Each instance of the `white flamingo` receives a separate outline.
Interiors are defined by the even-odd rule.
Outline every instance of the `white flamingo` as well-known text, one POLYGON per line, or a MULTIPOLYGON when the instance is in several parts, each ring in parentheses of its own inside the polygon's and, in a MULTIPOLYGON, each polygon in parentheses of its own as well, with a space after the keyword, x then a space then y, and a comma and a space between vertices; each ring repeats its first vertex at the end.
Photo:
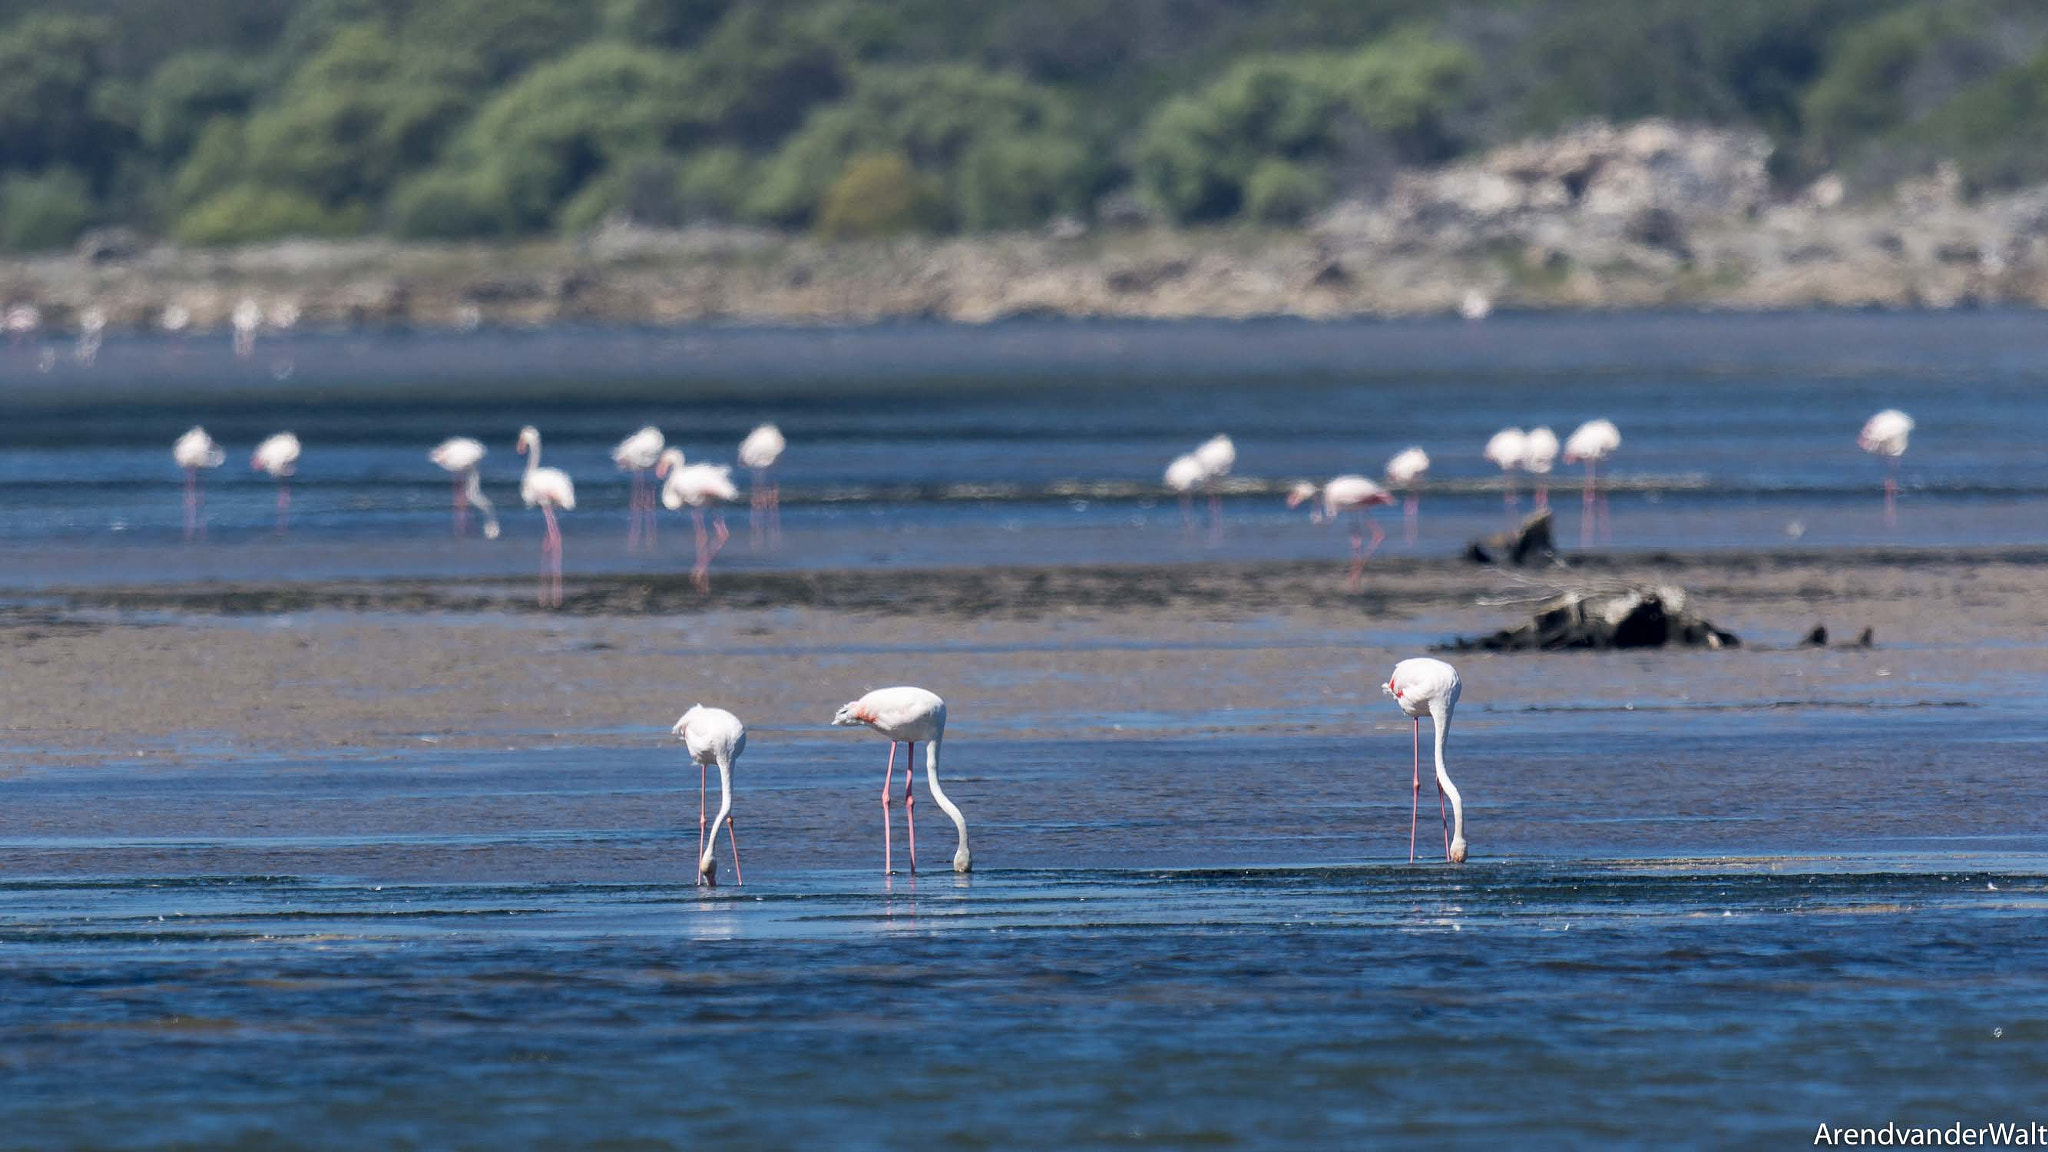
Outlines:
POLYGON ((1518 497, 1513 472, 1522 466, 1527 447, 1527 436, 1519 427, 1510 427, 1495 433, 1488 441, 1483 452, 1484 458, 1498 466, 1502 470, 1504 481, 1504 505, 1509 515, 1513 515, 1518 507, 1518 497))
POLYGON ((289 480, 295 473, 301 450, 300 440, 292 432, 281 432, 268 437, 258 445, 251 457, 251 468, 268 474, 277 481, 277 533, 282 536, 287 530, 291 500, 289 480))
POLYGON ((1390 459, 1386 467, 1386 476, 1389 487, 1402 489, 1405 495, 1404 510, 1404 541, 1411 545, 1415 542, 1419 515, 1419 499, 1418 488, 1428 472, 1431 462, 1426 452, 1420 446, 1403 450, 1390 459))
POLYGON ((1333 478, 1319 489, 1313 483, 1301 482, 1293 486, 1286 499, 1287 508, 1293 509, 1306 502, 1316 501, 1311 510, 1312 521, 1336 520, 1345 512, 1355 513, 1356 518, 1351 534, 1353 562, 1349 578, 1350 587, 1355 591, 1361 589, 1364 564, 1384 539, 1384 533, 1368 514, 1372 507, 1392 503, 1392 496, 1381 486, 1360 475, 1344 475, 1333 478), (1365 544, 1365 533, 1369 528, 1371 535, 1370 547, 1365 544))
POLYGON ((750 543, 753 548, 760 549, 765 535, 769 547, 780 547, 779 487, 769 474, 786 448, 786 438, 773 423, 764 423, 753 430, 741 443, 738 454, 739 463, 750 470, 752 477, 750 489, 750 543))
POLYGON ((706 707, 700 703, 685 712, 671 729, 684 742, 691 759, 700 765, 700 839, 697 872, 699 885, 716 885, 715 844, 719 827, 724 825, 733 859, 736 883, 744 884, 732 822, 733 768, 746 746, 746 726, 732 713, 722 709, 706 707), (705 812, 706 767, 715 764, 721 775, 721 806, 716 817, 709 821, 709 834, 707 839, 705 812))
POLYGON ((1560 450, 1560 444, 1554 432, 1546 426, 1539 426, 1526 433, 1522 468, 1531 475, 1535 488, 1535 507, 1540 510, 1548 507, 1548 479, 1560 450))
POLYGON ((1897 480, 1900 461, 1908 446, 1910 435, 1916 426, 1911 417, 1896 409, 1886 409, 1872 416, 1866 423, 1858 437, 1858 445, 1864 451, 1883 458, 1886 467, 1884 523, 1888 527, 1896 526, 1896 508, 1897 480))
POLYGON ((1178 496, 1182 513, 1184 533, 1191 542, 1194 529, 1194 524, 1191 505, 1194 491, 1204 483, 1205 471, 1200 461, 1192 453, 1174 458, 1165 471, 1163 480, 1167 488, 1178 496))
POLYGON ((654 499, 645 473, 656 466, 666 442, 661 431, 653 426, 646 426, 625 439, 612 451, 611 458, 619 468, 631 473, 628 546, 629 550, 638 546, 643 537, 651 547, 656 535, 654 499))
POLYGON ((558 607, 563 603, 562 580, 562 541, 555 510, 572 511, 575 507, 574 485, 567 474, 556 468, 540 466, 541 438, 537 429, 529 425, 520 431, 516 450, 529 459, 521 484, 521 499, 527 507, 540 507, 545 518, 546 530, 542 547, 544 571, 540 605, 558 607))
POLYGON ((723 503, 738 499, 738 491, 730 479, 730 466, 702 464, 684 465, 682 451, 672 448, 664 451, 657 465, 657 473, 664 481, 661 497, 663 505, 671 510, 690 509, 693 521, 696 553, 692 579, 700 591, 709 591, 709 565, 730 537, 723 515, 723 503), (712 509, 715 538, 707 541, 704 514, 707 507, 712 509))
POLYGON ((1461 795, 1449 776, 1443 759, 1448 730, 1461 690, 1459 678, 1451 664, 1432 658, 1411 658, 1398 663, 1383 689, 1414 723, 1414 768, 1411 825, 1410 863, 1414 862, 1416 825, 1419 820, 1419 721, 1424 714, 1433 718, 1436 779, 1439 791, 1441 816, 1444 797, 1448 796, 1453 823, 1445 829, 1446 857, 1450 863, 1463 863, 1467 857, 1461 795))
POLYGON ((1222 504, 1219 485, 1221 481, 1231 473, 1236 460, 1236 451, 1233 440, 1227 435, 1218 434, 1196 448, 1192 454, 1203 469, 1203 485, 1208 490, 1210 509, 1210 533, 1212 542, 1221 540, 1222 504))
POLYGON ((104 309, 97 305, 90 305, 80 314, 78 339, 73 355, 81 365, 92 366, 95 362, 103 341, 108 318, 104 309))
POLYGON ((263 309, 257 301, 251 298, 243 298, 233 309, 231 315, 233 350, 237 358, 248 358, 254 354, 258 332, 264 321, 263 309))
POLYGON ((476 439, 458 436, 447 439, 428 453, 429 460, 452 475, 453 507, 453 534, 459 538, 466 533, 468 507, 475 506, 484 517, 483 536, 494 541, 500 534, 500 526, 492 504, 482 492, 478 468, 486 452, 485 446, 476 439))
POLYGON ((205 525, 202 514, 203 500, 199 476, 200 470, 219 467, 225 462, 225 453, 201 426, 194 426, 178 438, 173 447, 174 462, 185 471, 185 538, 188 542, 205 536, 205 525))
POLYGON ((1600 538, 1607 539, 1611 536, 1606 497, 1597 490, 1597 463, 1610 457, 1621 445, 1621 436, 1615 424, 1605 419, 1593 419, 1579 426, 1565 442, 1563 456, 1564 463, 1583 462, 1587 471, 1582 506, 1581 545, 1591 543, 1596 519, 1600 538))
POLYGON ((916 870, 912 775, 916 741, 926 741, 927 790, 958 828, 958 846, 952 862, 955 872, 969 873, 971 865, 965 818, 941 788, 938 773, 947 708, 940 696, 916 686, 877 689, 841 707, 831 722, 835 726, 865 725, 891 740, 890 756, 881 796, 885 823, 885 874, 892 874, 890 805, 896 747, 899 742, 907 743, 904 793, 911 854, 911 874, 916 870))

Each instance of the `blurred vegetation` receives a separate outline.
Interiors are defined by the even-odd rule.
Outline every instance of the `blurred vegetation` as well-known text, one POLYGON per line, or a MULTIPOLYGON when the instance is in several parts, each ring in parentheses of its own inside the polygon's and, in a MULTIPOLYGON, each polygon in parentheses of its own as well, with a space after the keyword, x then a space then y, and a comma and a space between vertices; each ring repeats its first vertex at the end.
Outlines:
POLYGON ((1382 188, 1393 172, 1594 117, 1623 121, 1652 115, 1765 130, 1779 143, 1775 171, 1790 185, 1833 171, 1867 192, 1951 158, 1977 191, 2048 180, 2048 152, 2032 146, 2048 112, 2048 5, 2026 0, 1119 0, 70 0, 0 0, 0 244, 17 251, 64 247, 89 226, 119 224, 206 245, 301 235, 458 239, 586 230, 608 220, 753 223, 840 236, 1030 228, 1113 204, 1172 222, 1298 223, 1340 197, 1382 188))

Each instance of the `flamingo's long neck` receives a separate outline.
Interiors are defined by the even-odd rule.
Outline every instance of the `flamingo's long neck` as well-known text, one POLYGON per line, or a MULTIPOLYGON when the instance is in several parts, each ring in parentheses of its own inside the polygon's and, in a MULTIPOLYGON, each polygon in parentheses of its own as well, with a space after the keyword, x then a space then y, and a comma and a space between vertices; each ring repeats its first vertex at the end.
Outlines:
POLYGON ((526 473, 529 477, 539 468, 541 453, 541 441, 538 435, 531 437, 526 468, 526 473))
POLYGON ((942 733, 927 741, 927 776, 928 788, 934 800, 954 822, 958 831, 958 845, 954 859, 954 871, 964 873, 971 869, 971 860, 967 839, 967 826, 962 812, 946 795, 939 782, 938 772, 942 733))
POLYGON ((719 828, 723 825, 731 810, 732 794, 731 764, 727 758, 721 756, 718 761, 721 781, 721 804, 716 816, 711 821, 710 834, 699 862, 699 875, 709 875, 714 867, 715 846, 719 828))
POLYGON ((1453 815, 1453 833, 1450 854, 1453 862, 1462 862, 1466 854, 1466 843, 1463 834, 1462 796, 1449 777, 1445 763, 1444 752, 1452 711, 1448 705, 1433 705, 1431 709, 1434 731, 1434 747, 1436 778, 1439 785, 1450 801, 1453 815))

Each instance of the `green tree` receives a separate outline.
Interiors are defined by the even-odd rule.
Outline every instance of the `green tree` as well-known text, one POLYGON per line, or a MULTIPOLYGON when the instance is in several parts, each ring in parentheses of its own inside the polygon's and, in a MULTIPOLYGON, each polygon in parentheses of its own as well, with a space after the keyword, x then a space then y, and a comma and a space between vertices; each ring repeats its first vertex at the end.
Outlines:
POLYGON ((400 39, 407 44, 431 45, 437 51, 460 57, 474 65, 485 84, 495 85, 541 60, 565 52, 594 32, 597 22, 588 3, 565 3, 560 0, 436 0, 416 7, 400 28, 400 39))
POLYGON ((13 174, 0 180, 0 245, 11 251, 35 251, 63 247, 72 243, 90 220, 92 212, 92 192, 84 177, 64 169, 53 169, 39 175, 13 174))
POLYGON ((215 118, 245 114, 260 87, 260 70, 224 52, 201 51, 172 57, 155 70, 144 89, 139 127, 142 142, 159 157, 174 162, 187 154, 206 125, 215 118))
POLYGON ((174 234, 184 243, 202 246, 238 244, 295 236, 334 236, 354 234, 364 227, 366 220, 360 206, 334 211, 304 193, 244 185, 224 190, 180 216, 174 234))
POLYGON ((98 88, 109 76, 106 55, 111 37, 110 25, 104 20, 51 15, 28 17, 0 34, 0 168, 37 170, 56 165, 68 166, 98 182, 115 168, 125 133, 121 125, 104 116, 98 100, 98 88))
POLYGON ((934 178, 916 170, 902 153, 888 152, 854 156, 825 192, 816 216, 819 234, 832 239, 871 237, 935 229, 945 218, 940 186, 934 178))

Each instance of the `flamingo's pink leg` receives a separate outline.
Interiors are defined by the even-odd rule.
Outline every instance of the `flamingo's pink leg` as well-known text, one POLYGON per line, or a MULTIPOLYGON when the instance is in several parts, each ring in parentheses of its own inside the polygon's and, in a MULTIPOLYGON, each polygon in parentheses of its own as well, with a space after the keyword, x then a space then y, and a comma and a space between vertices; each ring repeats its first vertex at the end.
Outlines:
POLYGON ((1884 486, 1885 496, 1884 523, 1887 528, 1894 528, 1897 524, 1896 504, 1898 460, 1893 456, 1887 459, 1887 473, 1884 486))
POLYGON ((642 502, 644 525, 642 532, 643 544, 652 549, 657 543, 658 533, 657 485, 643 475, 642 502))
POLYGON ((1535 489, 1534 505, 1537 510, 1548 509, 1548 486, 1546 481, 1538 484, 1535 489))
POLYGON ((638 468, 629 469, 629 529, 627 545, 630 551, 638 547, 641 521, 641 498, 642 476, 638 468))
POLYGON ((1220 543, 1222 536, 1222 501, 1219 493, 1212 490, 1209 495, 1210 515, 1210 534, 1211 544, 1220 543))
MULTIPOLYGON (((702 862, 706 838, 706 828, 707 814, 706 805, 707 777, 708 767, 700 760, 700 817, 699 826, 700 838, 696 860, 702 862)), ((697 883, 701 886, 704 882, 701 870, 697 873, 697 883)))
POLYGON ((1416 830, 1419 819, 1419 718, 1413 718, 1414 756, 1414 770, 1411 812, 1411 842, 1409 863, 1414 863, 1416 830))
POLYGON ((1416 542, 1419 511, 1419 497, 1411 490, 1406 497, 1404 511, 1404 542, 1408 545, 1412 545, 1416 542))
POLYGON ((189 467, 186 471, 185 488, 185 540, 190 543, 196 536, 198 519, 198 470, 189 467))
POLYGON ((768 499, 764 478, 764 469, 751 469, 749 524, 750 534, 750 548, 755 551, 761 550, 765 543, 768 499))
POLYGON ((707 572, 710 563, 730 538, 730 533, 724 519, 722 510, 714 510, 712 516, 714 537, 705 560, 707 572))
POLYGON ((916 863, 914 817, 914 795, 912 789, 912 780, 915 763, 915 742, 911 741, 906 746, 905 803, 910 855, 910 874, 914 876, 916 872, 916 863))
POLYGON ((1595 521, 1597 517, 1596 500, 1596 464, 1589 457, 1586 461, 1586 475, 1582 501, 1581 541, 1582 547, 1590 545, 1592 541, 1595 521))
POLYGON ((772 549, 779 549, 781 540, 780 521, 779 485, 771 481, 769 489, 769 531, 770 545, 772 549))
POLYGON ((280 536, 288 532, 288 522, 291 499, 289 480, 285 478, 280 478, 277 500, 277 531, 280 536))
POLYGON ((543 590, 541 600, 542 605, 559 607, 562 602, 561 577, 561 537, 552 504, 543 500, 541 504, 546 524, 546 531, 543 542, 543 590))
POLYGON ((465 536, 467 521, 467 503, 465 495, 463 478, 459 474, 451 482, 452 498, 453 535, 458 538, 465 536))
POLYGON ((1190 494, 1184 493, 1179 497, 1180 501, 1185 539, 1192 544, 1195 532, 1195 524, 1192 511, 1192 498, 1190 494))
POLYGON ((728 815, 726 822, 729 846, 734 862, 736 884, 743 887, 744 881, 737 849, 732 815, 728 815))
POLYGON ((1511 476, 1504 474, 1504 507, 1507 515, 1512 518, 1517 514, 1519 506, 1518 492, 1511 476))
POLYGON ((707 539, 702 508, 693 507, 692 512, 696 557, 692 572, 693 582, 700 592, 708 590, 708 577, 709 557, 707 553, 707 539))
POLYGON ((893 827, 890 813, 893 778, 893 768, 897 745, 896 741, 891 741, 889 759, 885 772, 885 779, 881 794, 885 831, 885 875, 893 875, 892 850, 893 827))

